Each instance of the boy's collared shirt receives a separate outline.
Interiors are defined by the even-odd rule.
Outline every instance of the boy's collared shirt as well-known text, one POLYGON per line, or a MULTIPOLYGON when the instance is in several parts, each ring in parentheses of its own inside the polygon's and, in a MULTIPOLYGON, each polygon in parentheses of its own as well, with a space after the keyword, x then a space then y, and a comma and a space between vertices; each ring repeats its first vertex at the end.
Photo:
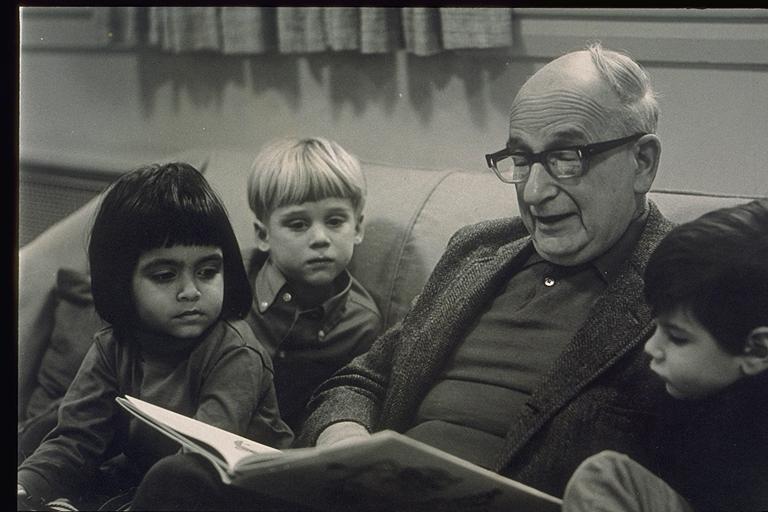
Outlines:
POLYGON ((256 251, 248 266, 250 279, 253 285, 254 298, 251 309, 246 319, 257 337, 272 358, 275 370, 275 383, 281 415, 292 428, 299 428, 305 403, 316 387, 356 356, 366 352, 381 330, 381 315, 371 296, 346 269, 334 281, 336 293, 317 308, 302 309, 293 290, 280 271, 265 254, 256 251))
MULTIPOLYGON (((352 282, 351 276, 346 269, 336 279, 333 283, 336 293, 317 308, 301 309, 284 276, 270 258, 268 259, 256 277, 254 285, 254 305, 262 316, 270 315, 279 324, 270 326, 278 336, 280 341, 272 347, 272 357, 281 357, 281 350, 297 348, 303 344, 312 349, 324 343, 327 334, 340 322, 344 314, 352 282), (290 347, 280 347, 287 343, 290 347), (286 337, 293 332, 297 334, 286 337)), ((368 308, 376 310, 372 300, 368 308)), ((277 341, 271 338, 270 342, 277 341)))

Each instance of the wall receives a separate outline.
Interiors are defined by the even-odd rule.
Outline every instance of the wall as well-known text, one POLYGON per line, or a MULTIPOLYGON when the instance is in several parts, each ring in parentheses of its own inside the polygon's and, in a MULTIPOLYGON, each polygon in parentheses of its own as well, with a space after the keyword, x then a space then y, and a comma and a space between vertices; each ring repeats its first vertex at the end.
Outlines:
MULTIPOLYGON (((19 142, 22 184, 32 175, 44 180, 52 173, 91 175, 91 171, 107 171, 104 176, 190 148, 256 148, 275 136, 321 134, 335 139, 364 159, 424 167, 458 167, 486 173, 483 154, 503 148, 507 129, 507 113, 512 96, 527 77, 551 58, 597 38, 610 48, 627 50, 648 69, 661 96, 662 117, 659 134, 663 142, 662 164, 656 187, 742 194, 768 194, 762 154, 768 120, 768 10, 515 9, 514 46, 511 50, 448 52, 427 58, 407 54, 363 55, 356 53, 330 53, 290 56, 225 57, 206 54, 169 55, 156 52, 103 51, 95 48, 90 8, 48 8, 37 11, 25 9, 22 17, 19 142)), ((36 234, 34 228, 20 229, 20 243, 36 234)), ((21 217, 34 206, 20 197, 21 217)))

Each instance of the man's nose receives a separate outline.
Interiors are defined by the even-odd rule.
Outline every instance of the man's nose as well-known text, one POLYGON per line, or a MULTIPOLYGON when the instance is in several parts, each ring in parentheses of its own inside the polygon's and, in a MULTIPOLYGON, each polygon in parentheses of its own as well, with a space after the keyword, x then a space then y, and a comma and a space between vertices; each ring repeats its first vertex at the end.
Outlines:
POLYGON ((556 195, 557 191, 554 178, 549 174, 541 163, 537 162, 532 164, 527 180, 523 185, 523 199, 528 204, 538 204, 556 195))
POLYGON ((196 301, 200 298, 201 294, 196 282, 193 278, 188 277, 183 279, 178 295, 178 300, 183 301, 196 301))

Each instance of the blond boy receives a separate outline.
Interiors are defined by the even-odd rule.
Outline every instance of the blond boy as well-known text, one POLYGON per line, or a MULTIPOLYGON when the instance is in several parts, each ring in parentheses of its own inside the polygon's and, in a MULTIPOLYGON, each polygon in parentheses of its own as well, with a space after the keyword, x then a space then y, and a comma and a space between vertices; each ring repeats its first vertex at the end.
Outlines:
POLYGON ((299 429, 305 404, 316 387, 355 356, 367 351, 381 327, 381 315, 373 299, 347 269, 355 248, 363 239, 363 208, 365 203, 366 185, 358 160, 335 142, 319 137, 275 140, 264 147, 254 161, 248 183, 249 205, 255 216, 254 225, 257 249, 249 259, 247 267, 254 294, 251 311, 247 318, 257 337, 273 358, 278 401, 283 419, 295 430, 299 429))

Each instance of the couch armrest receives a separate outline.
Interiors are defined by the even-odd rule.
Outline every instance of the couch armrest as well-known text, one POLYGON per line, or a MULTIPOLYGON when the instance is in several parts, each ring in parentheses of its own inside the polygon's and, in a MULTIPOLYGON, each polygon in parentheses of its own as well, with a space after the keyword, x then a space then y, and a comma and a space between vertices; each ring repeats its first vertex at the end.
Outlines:
POLYGON ((29 399, 30 394, 36 383, 36 378, 40 363, 50 338, 53 326, 54 291, 56 284, 56 275, 60 268, 67 267, 84 272, 87 272, 87 233, 91 230, 83 227, 90 226, 99 198, 94 198, 74 213, 45 231, 44 235, 37 238, 19 250, 18 325, 18 410, 20 419, 29 399))

